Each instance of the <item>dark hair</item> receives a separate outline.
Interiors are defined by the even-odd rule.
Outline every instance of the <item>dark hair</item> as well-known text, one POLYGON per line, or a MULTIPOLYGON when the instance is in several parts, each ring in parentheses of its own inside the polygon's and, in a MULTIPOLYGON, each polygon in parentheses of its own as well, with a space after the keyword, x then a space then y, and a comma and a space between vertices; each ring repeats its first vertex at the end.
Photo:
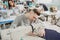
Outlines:
POLYGON ((46 5, 44 4, 38 4, 42 6, 43 6, 44 10, 44 11, 48 11, 48 9, 46 5))
POLYGON ((51 6, 50 11, 51 12, 53 12, 53 8, 51 6))
MULTIPOLYGON (((9 9, 12 7, 9 2, 8 0, 8 3, 9 9)), ((15 7, 15 5, 12 6, 15 7)), ((12 1, 12 2, 13 2, 14 1, 12 1)), ((10 1, 11 1, 11 0, 10 0, 10 1)))
POLYGON ((38 9, 30 9, 26 12, 34 11, 33 12, 39 16, 41 13, 38 12, 38 9))
POLYGON ((39 17, 40 13, 38 11, 38 9, 33 9, 33 12, 37 14, 39 17))

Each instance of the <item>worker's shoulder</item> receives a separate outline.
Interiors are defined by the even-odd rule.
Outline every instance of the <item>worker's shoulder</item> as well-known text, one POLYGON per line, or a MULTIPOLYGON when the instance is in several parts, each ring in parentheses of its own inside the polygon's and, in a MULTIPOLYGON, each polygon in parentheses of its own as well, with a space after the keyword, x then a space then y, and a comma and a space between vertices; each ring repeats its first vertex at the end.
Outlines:
POLYGON ((19 15, 15 18, 18 19, 23 19, 25 17, 24 13, 23 15, 19 15))
POLYGON ((19 15, 15 18, 20 18, 24 16, 25 15, 19 15))

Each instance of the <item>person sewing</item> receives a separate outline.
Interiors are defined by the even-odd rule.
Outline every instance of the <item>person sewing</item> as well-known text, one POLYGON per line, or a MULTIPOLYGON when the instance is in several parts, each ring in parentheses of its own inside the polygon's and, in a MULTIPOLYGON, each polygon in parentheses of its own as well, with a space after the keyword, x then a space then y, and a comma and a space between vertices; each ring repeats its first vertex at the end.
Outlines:
POLYGON ((50 7, 51 19, 51 23, 55 25, 56 25, 56 23, 58 18, 56 17, 57 13, 58 12, 57 7, 53 6, 51 7, 50 7))
POLYGON ((22 26, 26 27, 27 26, 31 26, 32 30, 33 31, 28 32, 27 35, 30 36, 37 36, 43 38, 47 40, 59 40, 60 38, 60 33, 59 33, 54 30, 52 30, 44 28, 44 25, 41 20, 37 19, 37 17, 41 14, 36 10, 38 9, 34 9, 32 10, 28 10, 30 11, 26 13, 17 17, 16 17, 15 21, 11 24, 11 28, 16 28, 20 26, 22 27, 22 26), (38 20, 39 20, 39 21, 38 22, 38 20), (38 26, 37 27, 37 25, 38 25, 38 26))
MULTIPOLYGON (((44 25, 42 25, 42 21, 41 20, 38 21, 37 18, 41 14, 37 11, 37 9, 29 10, 28 12, 22 15, 18 16, 18 17, 17 16, 13 23, 11 24, 11 28, 15 28, 19 26, 31 26, 32 23, 41 23, 41 25, 42 25, 41 28, 43 28, 42 26, 44 25)), ((43 32, 43 31, 40 31, 43 32)), ((33 30, 33 28, 32 29, 33 30)), ((42 29, 42 30, 44 30, 42 29)))

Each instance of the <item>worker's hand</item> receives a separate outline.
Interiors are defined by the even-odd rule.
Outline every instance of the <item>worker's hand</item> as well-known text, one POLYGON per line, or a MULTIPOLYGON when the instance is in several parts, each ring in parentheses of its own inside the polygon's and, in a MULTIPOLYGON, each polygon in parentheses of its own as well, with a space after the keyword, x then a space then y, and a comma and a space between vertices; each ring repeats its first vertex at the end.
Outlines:
POLYGON ((34 33, 30 32, 28 32, 27 35, 30 36, 36 36, 34 33))
POLYGON ((45 30, 43 28, 41 31, 40 29, 38 36, 42 36, 41 37, 45 36, 45 30))
POLYGON ((42 37, 45 36, 45 31, 46 30, 42 29, 38 32, 38 34, 34 32, 32 33, 33 32, 28 32, 27 35, 30 36, 38 36, 42 37))

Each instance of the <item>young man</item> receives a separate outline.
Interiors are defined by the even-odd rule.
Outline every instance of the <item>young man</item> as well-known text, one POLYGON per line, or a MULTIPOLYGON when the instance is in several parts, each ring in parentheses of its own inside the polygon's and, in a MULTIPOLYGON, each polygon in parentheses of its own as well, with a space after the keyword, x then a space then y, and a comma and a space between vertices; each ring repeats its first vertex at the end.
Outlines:
MULTIPOLYGON (((14 22, 12 23, 11 28, 15 28, 19 26, 23 26, 24 25, 24 26, 31 26, 32 25, 32 23, 38 23, 38 22, 40 23, 42 23, 42 22, 39 22, 39 21, 41 21, 41 20, 37 20, 37 18, 41 14, 37 11, 37 9, 29 10, 30 11, 24 14, 17 17, 14 22), (38 22, 37 21, 38 21, 38 22)), ((41 32, 43 31, 43 29, 42 30, 41 32)), ((44 26, 41 24, 42 26, 44 26)), ((43 27, 40 27, 43 28, 43 27)), ((32 28, 33 31, 33 28, 32 28)), ((40 25, 40 24, 39 24, 40 25)))

